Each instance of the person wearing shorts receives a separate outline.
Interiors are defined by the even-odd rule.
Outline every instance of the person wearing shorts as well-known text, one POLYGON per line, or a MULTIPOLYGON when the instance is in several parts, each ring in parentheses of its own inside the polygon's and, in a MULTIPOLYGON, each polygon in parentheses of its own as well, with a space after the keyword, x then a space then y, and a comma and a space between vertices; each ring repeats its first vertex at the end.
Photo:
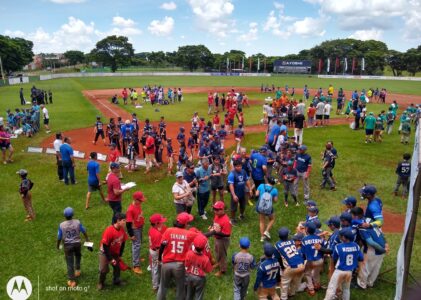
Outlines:
POLYGON ((3 125, 0 125, 0 148, 2 152, 3 160, 3 164, 5 164, 13 162, 12 158, 14 150, 10 142, 10 135, 5 129, 3 125), (6 151, 9 150, 9 155, 7 159, 6 158, 6 151))
POLYGON ((252 191, 249 180, 248 176, 245 170, 243 170, 241 160, 235 160, 233 164, 234 164, 234 170, 231 171, 228 177, 229 190, 231 194, 231 222, 235 224, 236 222, 236 213, 238 209, 238 206, 240 206, 240 219, 244 219, 244 215, 246 204, 246 187, 249 191, 251 197, 252 195, 252 191))
POLYGON ((261 236, 261 243, 266 239, 270 240, 271 238, 270 234, 270 230, 273 225, 275 221, 273 210, 273 202, 277 202, 278 196, 278 191, 275 186, 276 182, 273 177, 268 177, 268 184, 261 184, 257 188, 256 193, 256 197, 258 197, 259 201, 256 205, 256 211, 259 215, 259 225, 261 236), (262 200, 264 193, 269 193, 272 198, 272 207, 270 213, 266 213, 259 211, 259 205, 262 200), (267 218, 270 220, 266 226, 265 224, 265 219, 267 218))
POLYGON ((90 155, 90 160, 87 165, 88 177, 88 190, 87 194, 86 199, 85 209, 89 209, 89 204, 92 192, 97 191, 99 191, 101 198, 104 203, 106 203, 104 195, 100 187, 101 183, 100 176, 100 166, 98 162, 97 161, 97 153, 95 152, 91 152, 90 155))

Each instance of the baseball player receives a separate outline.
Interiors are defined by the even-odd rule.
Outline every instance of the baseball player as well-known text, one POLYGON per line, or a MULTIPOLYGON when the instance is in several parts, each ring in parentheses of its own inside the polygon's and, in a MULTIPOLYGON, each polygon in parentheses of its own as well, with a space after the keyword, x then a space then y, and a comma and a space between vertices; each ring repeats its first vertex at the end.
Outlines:
MULTIPOLYGON (((365 289, 368 287, 373 287, 375 281, 379 273, 386 251, 386 241, 384 235, 378 227, 374 226, 369 228, 364 228, 358 227, 358 233, 364 245, 364 265, 359 269, 357 281, 360 288, 365 289)), ((356 207, 351 210, 353 220, 352 223, 358 225, 363 222, 364 214, 363 208, 356 207)))
POLYGON ((277 278, 280 272, 280 265, 276 258, 273 257, 276 250, 270 243, 265 243, 263 247, 265 257, 264 257, 259 266, 257 272, 256 280, 254 286, 254 291, 258 293, 258 300, 266 300, 269 295, 272 300, 278 300, 280 299, 276 291, 277 278))
MULTIPOLYGON (((229 190, 231 194, 231 218, 234 223, 236 222, 235 216, 239 205, 240 207, 240 219, 244 219, 244 215, 246 203, 246 188, 248 188, 251 198, 253 194, 252 190, 248 176, 246 172, 242 167, 242 163, 239 159, 233 162, 234 168, 229 174, 227 179, 229 186, 229 190)), ((264 179, 262 182, 264 183, 264 179)))
POLYGON ((250 271, 256 267, 255 260, 253 256, 248 251, 250 245, 250 241, 248 237, 242 237, 239 241, 240 251, 233 254, 232 258, 232 262, 234 271, 234 300, 244 300, 247 294, 247 290, 249 285, 250 279, 250 271))
POLYGON ((352 208, 356 207, 357 201, 355 197, 351 196, 347 196, 342 202, 346 207, 345 213, 346 212, 350 212, 352 208))
POLYGON ((97 290, 103 290, 106 278, 106 276, 109 271, 109 264, 111 264, 113 268, 113 285, 123 285, 126 283, 120 280, 120 276, 121 258, 122 257, 125 245, 125 241, 129 238, 128 237, 124 229, 126 221, 126 215, 122 213, 115 213, 113 225, 108 226, 103 233, 102 238, 100 245, 99 264, 99 269, 100 273, 99 278, 99 282, 97 286, 97 290))
POLYGON ((148 233, 149 241, 149 249, 151 269, 152 283, 152 288, 155 293, 158 291, 160 279, 160 264, 158 260, 159 256, 159 250, 161 243, 162 235, 167 228, 164 224, 167 220, 165 217, 160 214, 154 214, 149 218, 151 225, 148 233))
POLYGON ((205 249, 208 242, 207 238, 202 234, 198 234, 193 241, 194 249, 189 250, 189 251, 186 255, 185 263, 186 273, 186 300, 202 300, 204 297, 204 292, 206 281, 206 273, 212 272, 212 265, 210 260, 208 256, 204 254, 205 249))
POLYGON ((323 268, 323 254, 315 249, 315 244, 319 244, 326 248, 326 241, 314 233, 316 233, 316 226, 314 222, 306 222, 305 224, 307 236, 303 238, 302 243, 302 251, 304 256, 306 260, 305 271, 304 275, 305 275, 307 281, 308 293, 310 296, 314 296, 317 290, 321 289, 320 280, 320 273, 323 268))
POLYGON ((298 175, 297 171, 293 166, 294 163, 292 159, 287 162, 287 168, 282 168, 281 174, 282 176, 284 188, 284 197, 285 207, 288 207, 288 194, 290 193, 293 198, 293 199, 297 207, 299 204, 297 198, 297 179, 298 175))
POLYGON ((290 232, 288 228, 283 227, 278 230, 278 235, 280 239, 275 245, 275 256, 281 264, 281 268, 283 269, 283 273, 281 279, 281 299, 284 300, 288 299, 288 296, 294 296, 301 282, 304 272, 305 267, 303 258, 297 250, 294 240, 288 238, 290 232))
POLYGON ((213 205, 214 215, 214 224, 209 228, 209 232, 205 234, 207 237, 211 236, 215 236, 215 252, 217 263, 219 267, 219 271, 214 276, 219 277, 226 273, 227 267, 226 259, 232 231, 232 226, 229 217, 226 215, 224 210, 225 206, 224 202, 218 201, 213 205))
POLYGON ((96 120, 97 120, 95 124, 94 131, 95 136, 94 139, 93 143, 95 146, 97 141, 99 137, 100 135, 103 141, 104 145, 106 145, 105 138, 104 130, 104 126, 101 120, 101 117, 97 116, 96 120))
POLYGON ((142 202, 146 201, 144 194, 140 191, 136 191, 133 195, 133 202, 129 206, 126 213, 126 222, 127 232, 129 236, 132 241, 132 256, 133 272, 137 274, 142 274, 142 271, 140 267, 140 251, 142 240, 142 234, 144 222, 144 218, 141 205, 142 202))
POLYGON ((397 196, 400 185, 402 185, 403 188, 402 193, 402 197, 406 196, 408 192, 410 181, 411 166, 411 162, 410 160, 411 156, 408 152, 403 155, 403 161, 399 162, 395 172, 398 176, 396 184, 394 190, 394 195, 397 196))
POLYGON ((365 185, 361 190, 360 188, 361 199, 368 199, 368 202, 364 217, 369 219, 360 226, 364 228, 370 228, 368 227, 373 226, 382 227, 384 219, 382 213, 382 207, 383 205, 381 199, 375 196, 377 191, 374 186, 370 185, 365 185))
POLYGON ((310 188, 309 177, 312 167, 312 160, 310 155, 306 153, 307 148, 305 145, 301 145, 298 149, 299 151, 296 156, 294 163, 294 168, 296 168, 298 173, 298 177, 297 184, 300 179, 304 180, 303 181, 304 189, 304 200, 308 200, 310 197, 310 188))
POLYGON ((332 259, 336 267, 336 268, 329 282, 328 289, 324 300, 338 299, 336 297, 337 288, 342 287, 342 299, 349 300, 350 298, 350 285, 352 277, 352 273, 357 267, 361 268, 364 258, 359 246, 354 241, 354 235, 350 229, 342 229, 339 233, 342 243, 335 246, 332 256, 332 259))
POLYGON ((87 242, 89 239, 85 228, 79 220, 73 219, 74 211, 71 207, 65 208, 63 213, 66 220, 60 224, 58 230, 57 245, 57 249, 60 249, 60 244, 63 243, 64 247, 65 258, 67 266, 67 272, 68 278, 67 285, 70 287, 75 287, 77 284, 75 279, 81 275, 81 244, 80 233, 83 233, 87 242))
POLYGON ((162 261, 161 272, 161 278, 157 298, 159 300, 165 300, 167 291, 170 285, 171 280, 175 278, 176 286, 176 299, 185 299, 185 266, 184 264, 186 255, 191 246, 196 233, 193 232, 186 229, 186 226, 193 220, 193 216, 185 212, 183 212, 179 214, 178 213, 174 227, 168 228, 163 234, 159 251, 159 261, 162 261))

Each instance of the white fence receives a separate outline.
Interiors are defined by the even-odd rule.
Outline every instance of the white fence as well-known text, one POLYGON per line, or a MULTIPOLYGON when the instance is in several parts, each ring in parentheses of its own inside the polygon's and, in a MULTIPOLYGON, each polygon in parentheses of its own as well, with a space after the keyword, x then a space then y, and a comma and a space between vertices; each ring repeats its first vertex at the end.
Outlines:
POLYGON ((325 78, 346 79, 354 79, 375 80, 392 80, 413 81, 421 81, 421 77, 404 77, 384 76, 376 76, 360 75, 362 76, 356 75, 318 75, 318 78, 325 78))
POLYGON ((25 76, 21 76, 23 77, 18 77, 10 78, 8 79, 9 83, 9 85, 12 85, 24 83, 28 83, 29 81, 29 77, 25 76))

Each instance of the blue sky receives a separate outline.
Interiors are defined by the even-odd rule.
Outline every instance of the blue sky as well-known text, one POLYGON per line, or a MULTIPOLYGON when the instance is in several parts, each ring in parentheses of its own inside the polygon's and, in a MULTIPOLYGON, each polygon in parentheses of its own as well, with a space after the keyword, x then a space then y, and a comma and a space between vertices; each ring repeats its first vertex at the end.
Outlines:
POLYGON ((374 39, 383 41, 392 49, 403 51, 421 44, 421 0, 290 0, 284 1, 252 0, 109 0, 1 0, 0 13, 0 34, 23 37, 34 41, 34 52, 63 52, 67 50, 78 50, 89 52, 100 39, 112 34, 128 36, 134 47, 136 52, 153 51, 175 51, 180 45, 203 44, 213 52, 222 53, 231 49, 243 50, 248 55, 259 53, 270 55, 283 55, 310 48, 325 40, 352 37, 360 39, 374 39))

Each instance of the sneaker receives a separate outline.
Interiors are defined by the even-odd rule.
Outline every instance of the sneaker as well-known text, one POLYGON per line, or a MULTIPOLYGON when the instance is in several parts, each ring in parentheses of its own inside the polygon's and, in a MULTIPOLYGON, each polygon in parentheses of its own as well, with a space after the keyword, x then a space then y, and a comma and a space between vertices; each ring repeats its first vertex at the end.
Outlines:
POLYGON ((67 286, 70 287, 76 287, 77 285, 76 281, 70 280, 67 281, 67 286))
POLYGON ((127 282, 123 280, 117 280, 119 281, 115 281, 114 280, 113 285, 119 286, 123 286, 127 285, 127 282))
POLYGON ((285 202, 285 207, 288 207, 288 202, 285 202))
POLYGON ((137 266, 132 269, 135 274, 143 274, 143 273, 140 267, 138 266, 137 266))
POLYGON ((312 290, 308 290, 307 292, 310 296, 314 296, 316 293, 316 291, 312 290))
POLYGON ((206 215, 204 214, 202 216, 201 214, 201 218, 204 220, 207 220, 208 219, 206 215))
POLYGON ((147 270, 149 273, 151 271, 151 267, 152 266, 148 265, 147 270))
POLYGON ((246 217, 242 214, 240 214, 239 218, 240 220, 244 220, 245 218, 246 217))
POLYGON ((332 191, 336 191, 337 190, 336 187, 333 187, 329 189, 332 191))
POLYGON ((235 219, 231 219, 231 221, 230 221, 232 225, 236 225, 237 224, 237 220, 235 219))
POLYGON ((250 200, 248 200, 249 207, 250 206, 254 206, 253 202, 250 200))
POLYGON ((81 271, 79 270, 75 270, 75 274, 73 275, 77 278, 78 277, 80 277, 81 273, 81 271))
POLYGON ((220 271, 217 272, 213 275, 216 277, 221 277, 224 273, 220 271))
POLYGON ((100 291, 104 289, 104 285, 102 283, 98 283, 97 286, 97 290, 100 291))
POLYGON ((299 206, 299 202, 296 202, 296 206, 299 206))
POLYGON ((271 239, 270 233, 267 231, 265 231, 264 234, 265 237, 269 239, 271 239))
POLYGON ((265 237, 263 236, 261 236, 260 241, 260 242, 264 242, 265 241, 265 237))

